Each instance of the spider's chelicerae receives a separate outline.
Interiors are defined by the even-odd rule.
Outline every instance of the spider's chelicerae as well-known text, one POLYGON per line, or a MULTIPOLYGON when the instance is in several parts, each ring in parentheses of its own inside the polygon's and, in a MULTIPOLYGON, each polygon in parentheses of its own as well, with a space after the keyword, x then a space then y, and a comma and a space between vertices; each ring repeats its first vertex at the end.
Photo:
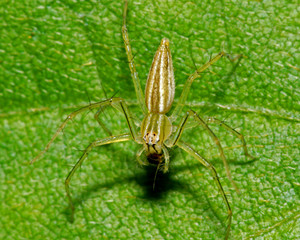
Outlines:
MULTIPOLYGON (((191 147, 180 139, 183 131, 187 123, 191 118, 204 128, 217 146, 221 157, 225 166, 226 172, 229 179, 238 191, 231 177, 229 169, 220 141, 204 120, 192 110, 187 111, 177 126, 171 125, 182 112, 186 100, 192 83, 206 69, 226 54, 221 52, 191 74, 185 83, 181 96, 171 115, 166 115, 169 111, 173 103, 175 88, 174 74, 171 54, 168 39, 163 38, 155 54, 148 77, 144 97, 136 69, 134 63, 126 25, 127 7, 129 3, 125 0, 122 31, 126 52, 137 98, 144 115, 139 132, 132 120, 131 114, 124 99, 115 97, 99 102, 88 105, 70 114, 61 125, 44 149, 33 159, 31 163, 35 162, 41 155, 47 151, 54 140, 65 127, 68 122, 80 113, 93 109, 101 109, 95 114, 95 118, 101 126, 110 136, 92 142, 84 151, 81 157, 69 173, 65 181, 65 186, 66 192, 72 212, 72 219, 74 214, 74 207, 69 189, 69 184, 72 177, 76 171, 86 158, 89 152, 95 147, 112 143, 121 142, 132 140, 139 144, 143 145, 137 154, 137 159, 140 164, 153 164, 157 165, 157 169, 167 173, 169 166, 169 156, 168 149, 176 145, 194 157, 203 165, 210 170, 225 203, 228 213, 228 222, 226 230, 225 239, 228 239, 230 231, 232 216, 232 211, 216 171, 212 164, 205 159, 191 147), (129 133, 113 136, 111 133, 98 118, 101 110, 108 106, 112 106, 123 113, 128 125, 129 133), (147 157, 147 161, 142 161, 140 157, 144 151, 147 157)), ((248 152, 246 144, 243 135, 239 133, 224 123, 224 122, 214 118, 209 118, 208 122, 216 123, 223 127, 241 140, 244 152, 246 156, 253 158, 248 152)))

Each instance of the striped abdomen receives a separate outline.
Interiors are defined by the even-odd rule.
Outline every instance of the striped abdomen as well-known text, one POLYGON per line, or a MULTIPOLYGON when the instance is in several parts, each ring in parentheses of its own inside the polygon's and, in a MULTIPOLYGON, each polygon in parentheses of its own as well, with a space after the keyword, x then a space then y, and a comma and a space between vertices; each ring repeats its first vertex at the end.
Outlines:
POLYGON ((172 60, 171 53, 169 47, 169 39, 163 38, 161 43, 155 55, 151 66, 146 85, 145 96, 146 105, 150 113, 160 113, 164 114, 168 112, 172 105, 174 99, 175 85, 174 77, 172 60))

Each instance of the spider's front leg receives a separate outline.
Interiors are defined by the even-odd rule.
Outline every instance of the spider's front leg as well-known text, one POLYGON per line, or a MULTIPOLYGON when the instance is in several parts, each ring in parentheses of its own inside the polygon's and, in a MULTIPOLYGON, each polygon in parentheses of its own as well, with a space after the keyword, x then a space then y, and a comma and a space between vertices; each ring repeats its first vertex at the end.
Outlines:
POLYGON ((144 114, 146 114, 148 111, 145 104, 144 99, 144 95, 141 86, 137 71, 134 63, 133 56, 130 43, 128 32, 126 25, 127 12, 128 8, 128 1, 124 0, 125 4, 124 5, 123 19, 122 34, 123 39, 130 70, 131 72, 131 76, 133 81, 136 94, 139 103, 141 107, 144 114))
POLYGON ((50 147, 53 142, 62 130, 64 129, 68 122, 74 118, 79 114, 83 112, 97 108, 100 109, 104 108, 108 106, 111 106, 123 112, 130 130, 132 138, 136 141, 137 137, 137 132, 134 124, 133 124, 131 115, 125 102, 124 99, 120 98, 111 98, 109 99, 95 103, 89 105, 81 108, 80 109, 69 114, 65 120, 60 126, 49 142, 48 142, 46 146, 31 162, 31 164, 33 163, 43 155, 50 147))
POLYGON ((186 114, 182 119, 179 125, 174 134, 169 140, 168 145, 176 145, 176 144, 180 137, 188 120, 191 115, 197 123, 198 122, 207 132, 208 132, 210 137, 214 141, 217 146, 222 160, 225 167, 226 173, 228 178, 231 182, 237 192, 239 193, 239 190, 231 176, 229 166, 226 159, 222 146, 218 138, 205 122, 200 116, 199 117, 195 111, 189 110, 186 114))

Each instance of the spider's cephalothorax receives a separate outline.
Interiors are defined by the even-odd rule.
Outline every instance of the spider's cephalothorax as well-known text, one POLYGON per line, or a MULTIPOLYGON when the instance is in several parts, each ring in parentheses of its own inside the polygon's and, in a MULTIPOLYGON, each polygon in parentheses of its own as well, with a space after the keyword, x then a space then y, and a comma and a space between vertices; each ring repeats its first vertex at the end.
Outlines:
POLYGON ((148 113, 144 119, 141 126, 141 132, 143 140, 144 147, 149 163, 154 163, 160 164, 162 160, 164 154, 163 145, 165 140, 168 139, 171 134, 172 130, 172 125, 170 120, 167 116, 163 114, 153 113, 148 113))

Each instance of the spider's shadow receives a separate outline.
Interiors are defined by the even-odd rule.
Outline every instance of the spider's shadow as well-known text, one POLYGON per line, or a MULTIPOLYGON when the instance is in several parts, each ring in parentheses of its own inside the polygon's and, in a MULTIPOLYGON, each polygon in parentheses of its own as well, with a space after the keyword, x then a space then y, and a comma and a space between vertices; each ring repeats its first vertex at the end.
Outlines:
POLYGON ((118 185, 122 185, 126 182, 134 182, 142 187, 144 194, 140 197, 149 200, 155 200, 163 198, 170 190, 178 190, 182 188, 181 182, 173 178, 170 172, 165 173, 165 174, 159 171, 157 174, 155 182, 155 187, 153 188, 156 170, 156 166, 146 166, 142 168, 144 169, 139 169, 138 172, 131 176, 123 177, 119 177, 109 182, 103 183, 96 183, 86 188, 79 194, 73 198, 73 203, 75 207, 82 204, 86 200, 94 193, 99 191, 102 189, 110 189, 118 185))
POLYGON ((156 179, 154 184, 154 182, 156 171, 156 166, 146 166, 145 168, 144 166, 144 171, 138 174, 134 177, 135 182, 138 184, 142 187, 144 191, 144 195, 141 197, 150 201, 153 200, 157 200, 162 198, 171 190, 179 190, 182 186, 180 182, 172 177, 172 173, 168 172, 164 174, 160 170, 157 174, 156 179))

